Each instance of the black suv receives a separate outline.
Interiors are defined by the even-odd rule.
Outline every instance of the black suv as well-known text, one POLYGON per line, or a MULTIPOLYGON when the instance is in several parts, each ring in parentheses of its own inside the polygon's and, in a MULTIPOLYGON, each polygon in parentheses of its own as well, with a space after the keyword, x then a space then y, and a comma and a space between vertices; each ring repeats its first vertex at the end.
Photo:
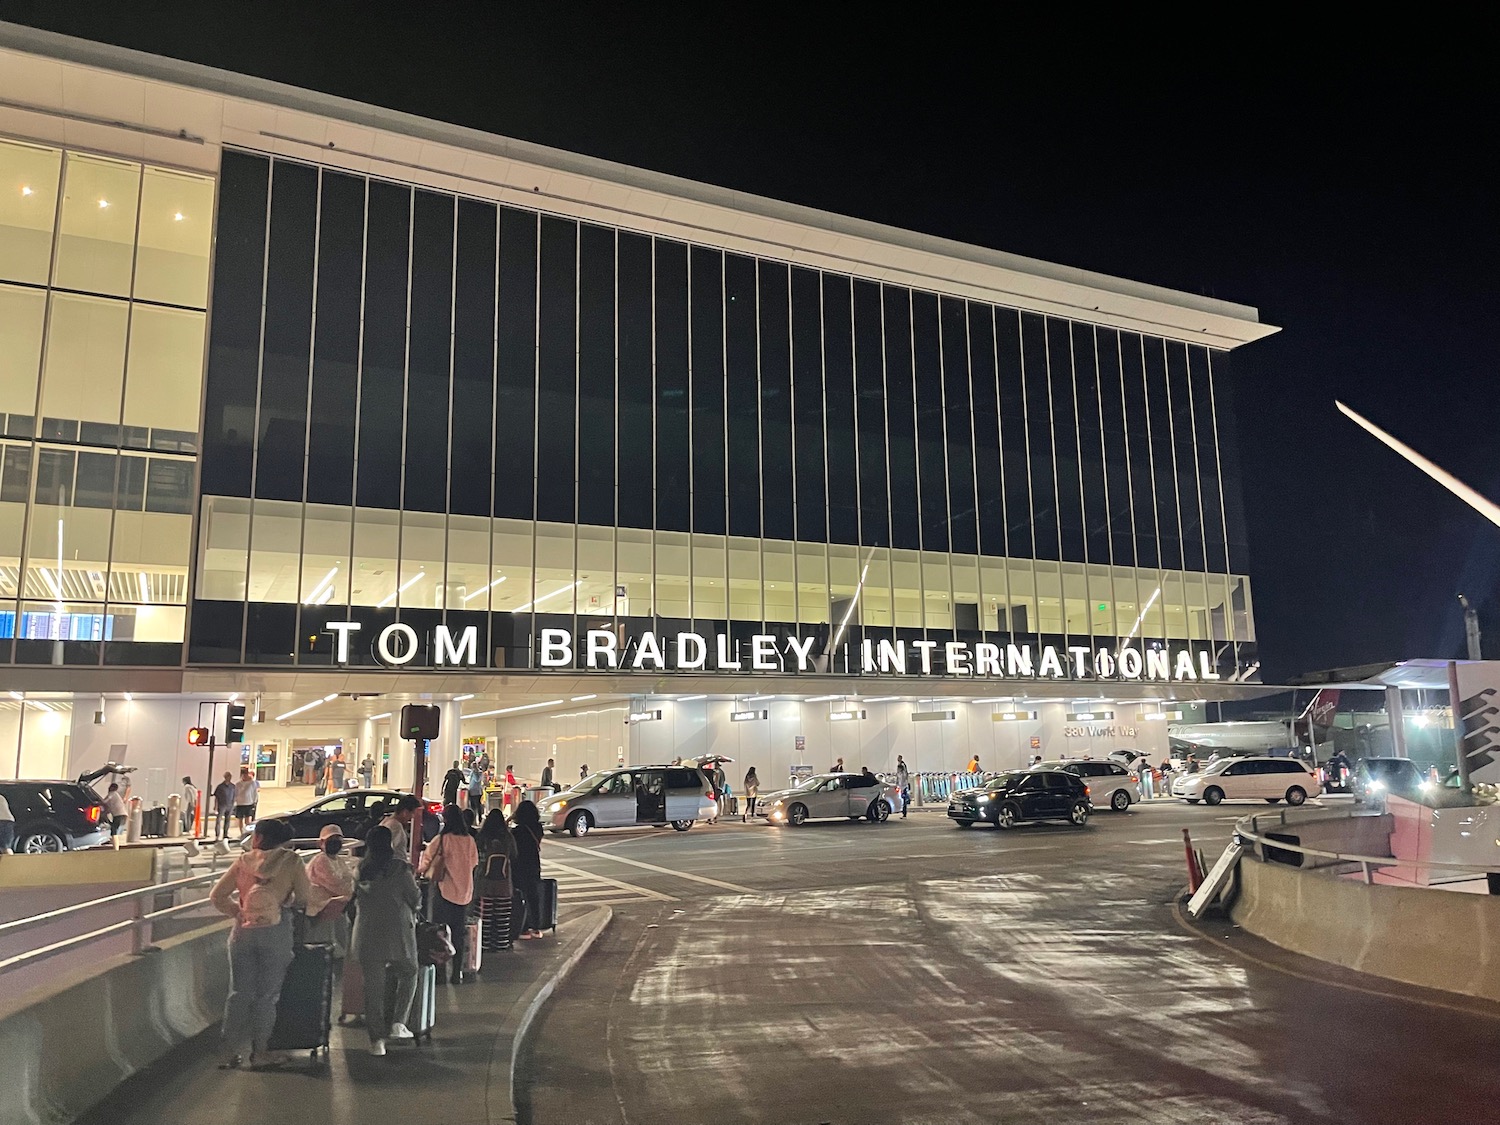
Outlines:
POLYGON ((53 853, 101 845, 109 840, 108 820, 104 815, 101 800, 90 787, 76 782, 48 780, 0 780, 0 795, 6 799, 15 821, 16 838, 14 847, 16 852, 32 854, 53 853))
POLYGON ((1092 810, 1087 787, 1079 777, 1057 770, 1011 771, 997 776, 980 788, 957 791, 950 800, 946 815, 964 829, 981 820, 1004 830, 1023 822, 1053 819, 1066 820, 1080 828, 1086 825, 1092 810))
MULTIPOLYGON (((382 789, 352 789, 328 795, 296 811, 280 814, 278 818, 286 821, 293 827, 294 847, 307 848, 315 846, 320 832, 326 825, 333 824, 346 839, 363 839, 370 829, 390 813, 403 795, 402 791, 382 789)), ((429 843, 441 830, 441 802, 429 800, 425 802, 423 818, 423 840, 429 843)), ((254 830, 244 833, 241 844, 248 847, 254 830)))

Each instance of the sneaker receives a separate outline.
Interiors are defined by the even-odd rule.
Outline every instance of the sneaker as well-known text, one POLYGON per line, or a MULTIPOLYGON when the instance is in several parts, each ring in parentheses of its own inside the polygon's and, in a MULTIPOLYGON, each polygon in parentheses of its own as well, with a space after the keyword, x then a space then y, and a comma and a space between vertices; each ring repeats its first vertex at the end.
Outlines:
POLYGON ((392 1024, 390 1032, 389 1038, 402 1040, 415 1038, 414 1034, 402 1023, 398 1022, 392 1024))
POLYGON ((369 1049, 371 1055, 381 1057, 386 1056, 386 1045, 385 1040, 381 1039, 371 1041, 369 1049))

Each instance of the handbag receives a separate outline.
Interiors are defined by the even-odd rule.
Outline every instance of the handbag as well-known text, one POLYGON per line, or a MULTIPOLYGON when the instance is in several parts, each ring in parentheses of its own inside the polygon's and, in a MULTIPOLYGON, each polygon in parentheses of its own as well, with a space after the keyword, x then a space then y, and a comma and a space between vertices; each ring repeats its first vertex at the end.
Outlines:
POLYGON ((443 842, 443 837, 440 833, 432 843, 427 866, 426 876, 434 884, 440 883, 445 874, 445 868, 443 842))
POLYGON ((419 963, 423 965, 444 966, 456 955, 448 926, 443 923, 421 921, 416 924, 416 937, 419 963))

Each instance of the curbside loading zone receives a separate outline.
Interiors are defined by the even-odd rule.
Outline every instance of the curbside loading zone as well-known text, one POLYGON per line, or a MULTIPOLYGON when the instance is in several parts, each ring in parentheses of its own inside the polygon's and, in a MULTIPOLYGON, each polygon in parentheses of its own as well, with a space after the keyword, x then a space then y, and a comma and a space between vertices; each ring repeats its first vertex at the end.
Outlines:
POLYGON ((607 927, 613 916, 613 909, 605 904, 577 917, 578 932, 571 936, 563 958, 551 972, 531 985, 513 1005, 503 1021, 491 1056, 486 1095, 490 1125, 515 1125, 518 1119, 515 1097, 516 1068, 526 1035, 540 1009, 607 927))

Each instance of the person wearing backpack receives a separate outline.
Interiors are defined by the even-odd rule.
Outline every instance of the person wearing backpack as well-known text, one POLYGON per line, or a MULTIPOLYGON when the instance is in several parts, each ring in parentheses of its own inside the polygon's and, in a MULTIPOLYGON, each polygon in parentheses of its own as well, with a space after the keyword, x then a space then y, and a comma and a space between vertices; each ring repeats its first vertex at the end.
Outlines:
POLYGON ((475 889, 475 895, 479 905, 482 950, 495 951, 511 948, 512 900, 515 892, 512 869, 516 856, 516 846, 502 810, 496 809, 489 812, 479 830, 476 843, 479 858, 475 889))
POLYGON ((390 829, 382 825, 369 830, 364 856, 358 871, 355 894, 356 914, 350 952, 360 967, 364 984, 365 1016, 371 1055, 385 1056, 387 1038, 408 1039, 415 1037, 407 1026, 418 983, 416 923, 422 896, 410 865, 400 860, 394 851, 390 829), (394 977, 394 1002, 387 1008, 387 977, 394 977))
POLYGON ((478 859, 477 845, 469 832, 463 813, 454 802, 444 807, 442 831, 427 845, 421 860, 419 873, 431 879, 436 896, 433 900, 433 921, 447 925, 454 950, 451 966, 451 983, 463 984, 462 970, 466 946, 468 908, 474 897, 474 877, 478 859))

